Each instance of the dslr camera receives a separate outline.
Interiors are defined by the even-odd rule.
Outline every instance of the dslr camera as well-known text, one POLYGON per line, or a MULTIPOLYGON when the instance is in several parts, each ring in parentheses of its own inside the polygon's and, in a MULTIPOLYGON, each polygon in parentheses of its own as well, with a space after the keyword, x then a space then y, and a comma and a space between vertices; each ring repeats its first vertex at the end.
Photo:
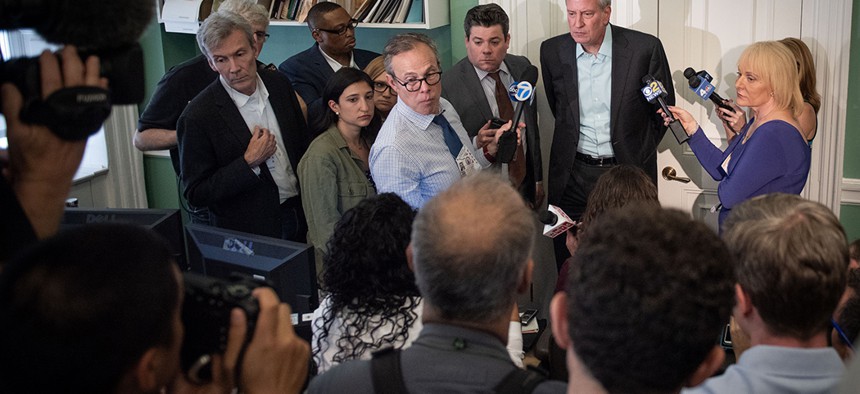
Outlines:
POLYGON ((271 286, 265 282, 244 274, 234 273, 227 279, 214 278, 187 271, 184 275, 185 295, 182 310, 182 320, 185 330, 185 336, 181 350, 181 368, 192 383, 201 384, 211 381, 212 377, 211 354, 224 353, 227 343, 231 310, 238 307, 244 311, 247 317, 247 332, 237 365, 236 373, 239 377, 241 363, 245 348, 253 336, 259 310, 258 302, 252 295, 253 290, 262 286, 271 286))

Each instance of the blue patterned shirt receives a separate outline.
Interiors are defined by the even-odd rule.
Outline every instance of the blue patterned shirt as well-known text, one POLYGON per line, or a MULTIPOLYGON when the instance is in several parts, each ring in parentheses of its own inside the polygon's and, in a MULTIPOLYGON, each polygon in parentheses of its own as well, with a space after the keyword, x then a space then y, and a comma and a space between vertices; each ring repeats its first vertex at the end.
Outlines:
MULTIPOLYGON (((381 129, 371 149, 369 159, 372 176, 376 184, 378 193, 392 192, 398 195, 413 208, 419 209, 434 196, 461 178, 461 173, 445 142, 441 127, 432 122, 435 115, 422 115, 414 111, 398 98, 398 102, 392 109, 381 129)), ((446 99, 440 98, 441 112, 457 133, 465 149, 469 149, 484 169, 491 165, 480 150, 475 149, 466 132, 455 109, 446 99)))

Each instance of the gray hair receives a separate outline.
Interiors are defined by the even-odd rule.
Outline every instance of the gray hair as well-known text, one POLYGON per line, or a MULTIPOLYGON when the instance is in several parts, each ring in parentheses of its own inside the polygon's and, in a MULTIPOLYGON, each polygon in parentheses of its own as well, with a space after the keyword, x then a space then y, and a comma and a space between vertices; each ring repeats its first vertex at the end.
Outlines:
POLYGON ((385 69, 388 74, 395 76, 391 63, 393 57, 399 54, 413 50, 418 45, 422 44, 428 46, 433 52, 438 66, 439 62, 438 50, 434 41, 429 36, 418 33, 404 33, 393 36, 386 45, 383 51, 385 69))
POLYGON ((509 315, 515 301, 517 286, 523 278, 533 247, 536 227, 534 216, 526 207, 520 196, 508 183, 495 176, 479 174, 459 181, 427 203, 419 212, 413 224, 411 243, 417 285, 426 303, 436 309, 445 320, 486 323, 509 315))
POLYGON ((611 0, 598 0, 598 4, 600 7, 605 9, 607 7, 611 6, 611 0))
POLYGON ((250 45, 253 47, 254 41, 252 28, 248 21, 239 15, 235 13, 227 11, 219 11, 212 14, 204 20, 199 29, 196 37, 198 45, 201 51, 208 59, 212 60, 211 50, 221 45, 224 39, 237 30, 242 31, 246 36, 250 45))
POLYGON ((270 22, 268 11, 263 5, 259 4, 254 0, 225 0, 218 9, 218 11, 224 11, 236 13, 247 20, 251 25, 260 25, 267 29, 270 22))
POLYGON ((828 208, 816 202, 806 200, 796 195, 776 193, 749 199, 734 208, 725 223, 723 238, 736 261, 735 272, 739 285, 747 292, 769 330, 776 335, 807 339, 829 327, 831 316, 845 288, 848 265, 848 245, 844 231, 838 219, 828 208))

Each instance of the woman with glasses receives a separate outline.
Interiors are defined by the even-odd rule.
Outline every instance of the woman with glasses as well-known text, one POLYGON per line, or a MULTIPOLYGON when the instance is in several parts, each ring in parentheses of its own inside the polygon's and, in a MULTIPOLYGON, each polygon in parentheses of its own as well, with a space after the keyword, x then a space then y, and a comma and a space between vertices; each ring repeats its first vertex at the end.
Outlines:
POLYGON ((397 103, 397 94, 392 87, 388 85, 384 65, 384 56, 379 56, 370 62, 364 70, 374 81, 374 100, 375 108, 382 121, 386 119, 391 109, 397 103))
POLYGON ((345 212, 365 198, 376 194, 376 189, 369 170, 368 156, 380 122, 375 115, 373 81, 363 71, 351 68, 342 68, 326 83, 319 105, 325 107, 318 109, 323 117, 312 127, 315 133, 321 133, 311 144, 299 163, 298 172, 304 211, 308 222, 308 239, 315 247, 317 273, 321 273, 323 257, 327 252, 326 245, 332 233, 335 224, 345 212))

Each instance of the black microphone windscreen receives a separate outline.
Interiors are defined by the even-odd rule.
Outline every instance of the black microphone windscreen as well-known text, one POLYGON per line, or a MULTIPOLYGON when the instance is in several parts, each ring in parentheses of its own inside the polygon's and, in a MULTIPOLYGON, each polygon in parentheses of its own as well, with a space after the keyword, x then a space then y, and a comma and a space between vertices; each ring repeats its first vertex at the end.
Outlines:
POLYGON ((558 216, 555 214, 547 210, 544 210, 539 213, 538 217, 540 222, 546 225, 550 225, 551 226, 556 224, 558 220, 558 216))
POLYGON ((649 74, 642 77, 642 83, 644 84, 648 84, 655 79, 653 77, 649 74))
POLYGON ((137 42, 139 37, 152 21, 156 5, 153 0, 55 0, 45 3, 39 19, 33 27, 47 42, 59 44, 73 44, 84 50, 91 50, 105 48, 113 48, 137 42))
POLYGON ((538 78, 538 71, 537 67, 533 65, 529 65, 525 70, 522 75, 522 81, 527 81, 533 86, 535 86, 537 82, 538 78))
POLYGON ((690 79, 694 76, 696 75, 696 71, 693 68, 689 67, 684 70, 683 74, 685 78, 690 79))
POLYGON ((691 88, 696 88, 700 85, 700 81, 698 77, 694 74, 693 76, 688 77, 688 83, 691 88))

